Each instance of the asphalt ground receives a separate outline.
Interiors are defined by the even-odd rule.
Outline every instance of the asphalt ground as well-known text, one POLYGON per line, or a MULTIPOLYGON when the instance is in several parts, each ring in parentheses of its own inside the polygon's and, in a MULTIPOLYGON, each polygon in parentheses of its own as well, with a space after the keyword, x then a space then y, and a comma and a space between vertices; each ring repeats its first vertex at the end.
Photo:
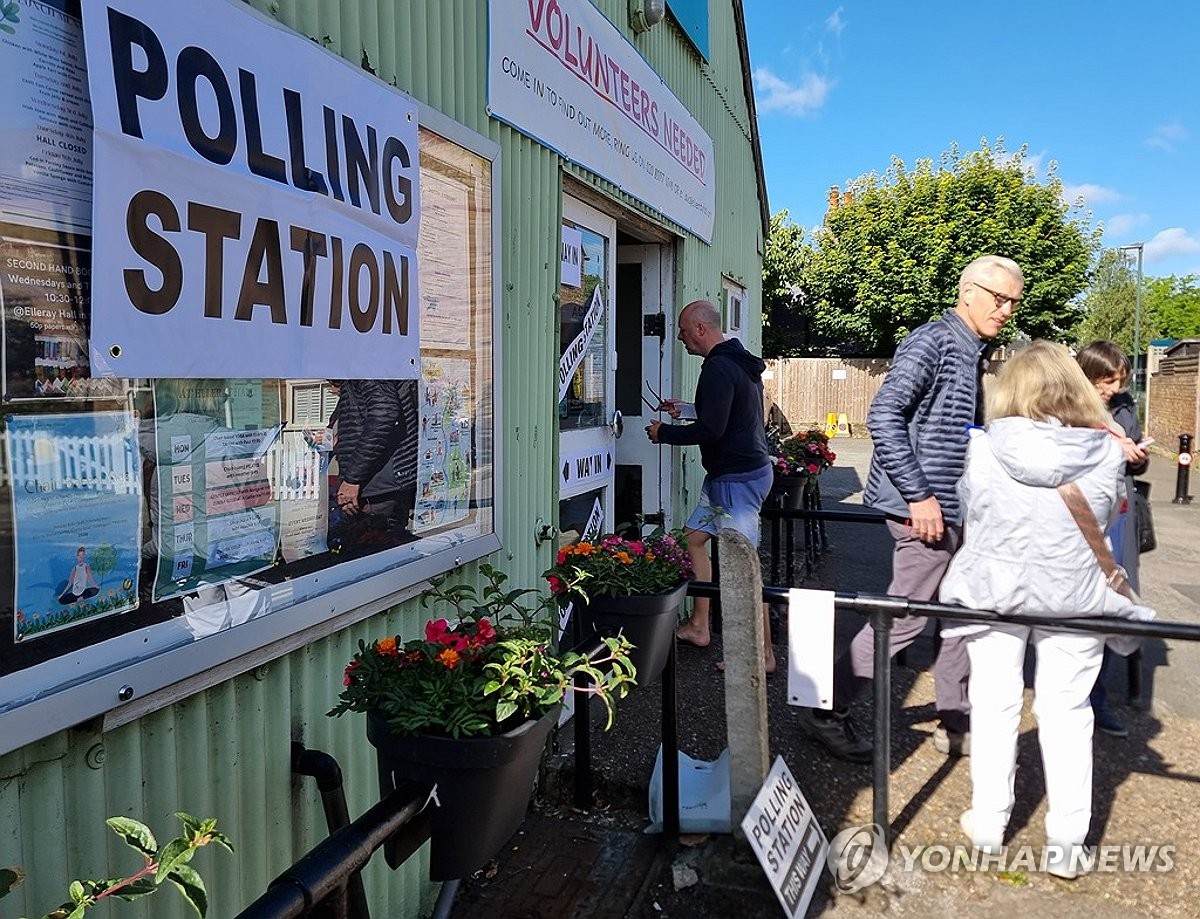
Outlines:
MULTIPOLYGON (((938 857, 942 849, 964 844, 957 817, 970 804, 968 762, 944 757, 929 742, 934 725, 931 631, 893 669, 893 731, 890 806, 893 841, 890 864, 881 881, 851 895, 838 894, 827 874, 811 903, 808 916, 862 915, 1020 917, 1051 915, 1074 919, 1140 916, 1168 918, 1200 916, 1200 657, 1196 643, 1147 641, 1143 650, 1143 704, 1130 705, 1124 665, 1110 676, 1110 703, 1130 729, 1125 740, 1098 734, 1095 740, 1094 817, 1089 841, 1109 845, 1171 846, 1170 870, 1105 870, 1068 882, 1034 870, 970 870, 960 862, 943 867, 938 857)), ((615 727, 606 734, 594 712, 590 766, 596 787, 593 805, 583 811, 573 806, 575 760, 570 727, 560 732, 525 825, 490 866, 462 884, 451 913, 455 919, 673 917, 777 916, 784 913, 752 853, 728 833, 670 838, 647 834, 647 787, 661 735, 661 684, 640 687, 621 704, 615 727)), ((1200 505, 1175 505, 1177 470, 1173 456, 1157 454, 1147 475, 1160 547, 1142 558, 1142 597, 1165 620, 1200 624, 1200 505)), ((828 837, 847 827, 871 822, 871 769, 834 760, 800 732, 786 697, 786 673, 767 679, 771 757, 783 756, 828 837)), ((680 648, 676 673, 680 748, 696 759, 714 760, 725 746, 724 676, 714 668, 721 655, 719 634, 708 649, 680 648)), ((827 524, 828 545, 799 586, 882 594, 888 582, 891 543, 882 525, 846 522, 827 524)), ((1018 756, 1017 801, 1007 841, 1010 850, 1042 846, 1045 799, 1036 727, 1027 695, 1018 756)), ((858 505, 870 452, 870 440, 843 437, 832 442, 839 461, 822 476, 823 506, 858 505)), ((838 614, 837 645, 842 648, 864 621, 857 613, 838 614)), ((869 728, 872 704, 865 698, 854 709, 856 723, 869 728)), ((762 558, 771 583, 769 534, 765 534, 762 558)), ((776 641, 777 655, 785 652, 786 638, 776 641)))

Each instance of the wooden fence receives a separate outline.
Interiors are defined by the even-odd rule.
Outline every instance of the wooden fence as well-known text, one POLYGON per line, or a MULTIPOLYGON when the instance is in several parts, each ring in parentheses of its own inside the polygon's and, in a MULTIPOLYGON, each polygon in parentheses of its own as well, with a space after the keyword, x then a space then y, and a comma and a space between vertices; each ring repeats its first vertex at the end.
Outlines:
POLYGON ((883 380, 890 363, 889 359, 791 358, 769 361, 764 383, 769 423, 773 422, 786 431, 803 430, 813 426, 824 427, 829 412, 846 415, 852 433, 866 434, 865 421, 868 409, 883 380))

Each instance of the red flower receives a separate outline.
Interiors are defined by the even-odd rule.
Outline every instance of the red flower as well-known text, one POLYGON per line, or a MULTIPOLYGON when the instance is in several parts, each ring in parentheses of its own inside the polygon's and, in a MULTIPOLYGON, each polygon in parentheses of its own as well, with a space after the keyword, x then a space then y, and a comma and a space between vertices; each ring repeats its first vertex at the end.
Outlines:
POLYGON ((353 661, 344 669, 344 678, 343 682, 344 686, 350 686, 353 682, 353 674, 361 665, 359 661, 353 661))
POLYGON ((426 623, 425 634, 425 641, 440 644, 445 644, 449 633, 448 621, 444 619, 431 620, 426 623))

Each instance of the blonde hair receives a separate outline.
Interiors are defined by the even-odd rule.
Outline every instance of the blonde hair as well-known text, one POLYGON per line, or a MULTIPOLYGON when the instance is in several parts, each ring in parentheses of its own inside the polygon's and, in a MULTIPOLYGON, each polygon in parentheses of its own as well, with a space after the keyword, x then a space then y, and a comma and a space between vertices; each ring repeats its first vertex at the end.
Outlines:
POLYGON ((1036 340, 1006 362, 989 394, 988 403, 988 420, 1016 416, 1042 421, 1053 418, 1070 427, 1106 427, 1109 416, 1106 406, 1094 387, 1065 346, 1044 340, 1036 340))

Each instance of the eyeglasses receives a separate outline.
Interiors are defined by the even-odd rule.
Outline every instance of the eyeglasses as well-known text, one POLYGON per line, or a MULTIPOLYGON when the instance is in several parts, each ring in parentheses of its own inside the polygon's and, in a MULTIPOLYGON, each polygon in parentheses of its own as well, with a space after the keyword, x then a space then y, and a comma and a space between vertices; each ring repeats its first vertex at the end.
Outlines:
POLYGON ((1002 308, 1006 304, 1011 304, 1014 309, 1021 302, 1022 296, 1012 297, 1001 293, 991 289, 975 281, 970 281, 974 286, 993 296, 996 309, 1002 308))

